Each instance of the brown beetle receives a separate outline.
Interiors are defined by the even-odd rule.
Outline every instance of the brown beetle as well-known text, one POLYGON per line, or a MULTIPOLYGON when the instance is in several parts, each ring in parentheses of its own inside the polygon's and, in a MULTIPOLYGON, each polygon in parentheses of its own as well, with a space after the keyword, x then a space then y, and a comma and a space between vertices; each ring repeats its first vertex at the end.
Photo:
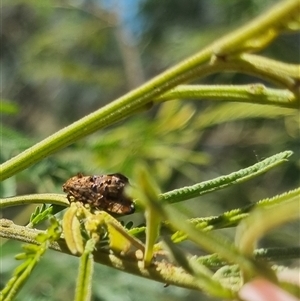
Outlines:
POLYGON ((126 196, 124 190, 129 183, 128 178, 123 175, 118 173, 105 175, 84 176, 83 174, 79 173, 78 175, 71 178, 63 184, 63 191, 67 193, 67 197, 69 201, 79 201, 85 204, 89 204, 93 208, 106 211, 113 214, 124 215, 134 213, 135 207, 132 199, 126 196), (71 199, 72 196, 74 200, 71 199))

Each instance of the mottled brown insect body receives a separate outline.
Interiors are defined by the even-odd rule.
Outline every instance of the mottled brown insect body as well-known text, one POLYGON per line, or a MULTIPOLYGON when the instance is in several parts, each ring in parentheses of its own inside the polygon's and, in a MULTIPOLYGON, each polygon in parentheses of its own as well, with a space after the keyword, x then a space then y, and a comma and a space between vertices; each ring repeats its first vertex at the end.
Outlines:
POLYGON ((84 176, 81 173, 69 179, 63 186, 63 191, 67 193, 67 197, 70 202, 72 201, 71 197, 85 204, 89 204, 93 208, 106 211, 110 213, 124 215, 133 213, 135 210, 133 201, 125 195, 124 190, 129 183, 127 177, 121 174, 98 175, 88 176, 84 176))

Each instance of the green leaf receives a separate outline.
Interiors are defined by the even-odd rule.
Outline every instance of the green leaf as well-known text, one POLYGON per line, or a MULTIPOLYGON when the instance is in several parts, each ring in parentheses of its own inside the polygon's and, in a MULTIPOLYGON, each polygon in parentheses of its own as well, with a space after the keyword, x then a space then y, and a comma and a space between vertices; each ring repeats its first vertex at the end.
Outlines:
POLYGON ((232 185, 238 184, 251 179, 257 176, 266 172, 272 168, 286 161, 293 153, 292 151, 286 151, 277 154, 255 164, 249 167, 227 175, 193 185, 174 190, 160 195, 159 198, 162 202, 174 203, 190 199, 204 194, 222 189, 232 185))
POLYGON ((53 209, 53 207, 51 206, 47 207, 46 204, 44 204, 40 207, 36 207, 35 211, 31 214, 30 221, 30 226, 32 227, 45 220, 49 218, 52 213, 53 209))

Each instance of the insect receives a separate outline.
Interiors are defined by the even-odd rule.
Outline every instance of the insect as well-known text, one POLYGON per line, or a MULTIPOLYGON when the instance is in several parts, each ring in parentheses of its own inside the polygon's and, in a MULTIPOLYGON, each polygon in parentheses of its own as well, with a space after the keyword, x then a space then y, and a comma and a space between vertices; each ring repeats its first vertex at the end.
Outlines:
POLYGON ((77 175, 66 181, 63 185, 63 191, 67 193, 67 197, 70 202, 75 201, 70 198, 72 197, 77 201, 81 202, 84 204, 88 204, 93 208, 106 211, 106 212, 119 215, 125 215, 134 213, 135 207, 132 199, 125 195, 124 189, 129 183, 128 178, 123 175, 118 173, 105 175, 84 176, 82 173, 78 173, 77 175))

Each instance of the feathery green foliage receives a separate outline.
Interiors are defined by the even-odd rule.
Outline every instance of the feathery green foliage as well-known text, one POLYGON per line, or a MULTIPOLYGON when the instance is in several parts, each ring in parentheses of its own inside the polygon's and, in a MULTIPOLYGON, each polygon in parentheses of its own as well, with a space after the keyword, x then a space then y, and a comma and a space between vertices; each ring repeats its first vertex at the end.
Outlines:
MULTIPOLYGON (((204 166, 208 171, 213 155, 200 148, 204 140, 205 133, 214 127, 247 119, 251 121, 271 119, 275 120, 284 115, 290 123, 298 112, 300 71, 299 65, 287 63, 258 54, 284 32, 294 33, 300 29, 299 6, 297 0, 288 0, 279 3, 256 19, 223 37, 149 81, 31 146, 15 131, 4 125, 1 130, 3 147, 1 157, 4 162, 0 165, 1 191, 4 197, 0 203, 0 209, 27 204, 43 203, 31 215, 29 224, 25 227, 14 223, 8 219, 0 219, 0 237, 31 243, 23 247, 24 253, 17 255, 17 259, 25 260, 13 273, 12 277, 1 291, 0 300, 7 301, 14 299, 48 248, 71 255, 81 256, 74 300, 90 300, 92 295, 92 279, 95 262, 126 272, 167 284, 202 291, 214 297, 224 299, 236 299, 246 283, 258 276, 276 285, 277 289, 299 297, 299 288, 293 283, 287 284, 280 279, 278 269, 270 260, 279 262, 284 259, 297 258, 297 246, 284 246, 277 249, 271 248, 256 249, 258 241, 269 231, 299 217, 299 187, 252 204, 225 211, 215 216, 193 216, 180 205, 188 200, 207 194, 216 195, 217 191, 229 187, 236 188, 240 184, 271 172, 289 159, 294 151, 273 150, 273 155, 250 166, 204 181, 199 180, 198 166, 204 166), (91 170, 100 164, 104 172, 119 169, 132 179, 132 186, 126 192, 134 201, 136 212, 145 213, 145 222, 141 226, 125 227, 114 216, 93 207, 90 191, 84 187, 83 199, 76 199, 76 195, 64 195, 56 193, 57 183, 61 183, 81 169, 91 170), (248 74, 264 80, 263 84, 256 82, 245 85, 186 85, 187 82, 198 81, 218 73, 235 72, 248 74), (15 183, 19 177, 27 178, 42 182, 36 193, 11 197, 12 193, 17 194, 15 183), (181 98, 223 103, 203 109, 199 103, 182 103, 181 98), (217 230, 236 227, 235 240, 217 230), (184 175, 188 181, 193 180, 193 184, 178 184, 175 180, 177 174, 184 175), (33 228, 50 218, 50 224, 46 231, 33 228), (193 243, 194 249, 178 246, 183 240, 193 243), (178 188, 159 193, 170 183, 178 188), (51 217, 64 207, 69 207, 64 214, 51 217), (152 116, 145 113, 160 104, 152 116), (55 193, 37 193, 45 188, 55 193), (18 154, 9 158, 14 149, 18 154), (207 254, 203 256, 197 255, 204 250, 207 254), (279 88, 268 87, 269 83, 279 88)), ((73 46, 69 39, 73 37, 78 45, 91 43, 84 33, 87 28, 99 32, 106 21, 88 20, 79 15, 79 9, 73 11, 73 17, 81 20, 81 27, 67 27, 69 20, 65 19, 55 26, 45 36, 42 30, 34 36, 23 50, 25 61, 36 57, 35 68, 31 75, 31 80, 54 78, 59 72, 63 79, 85 84, 102 84, 113 85, 109 75, 121 75, 106 68, 100 71, 80 65, 71 52, 73 46), (56 52, 62 52, 61 67, 44 58, 53 51, 53 32, 59 35, 56 52), (67 29, 60 33, 61 25, 67 29)), ((54 9, 50 1, 41 7, 34 2, 33 7, 46 17, 54 9)), ((3 114, 17 114, 17 107, 4 101, 0 109, 3 114)), ((104 42, 96 45, 91 51, 102 53, 104 42)), ((114 205, 119 205, 120 200, 108 199, 114 205)), ((71 5, 65 4, 64 9, 71 9, 71 5)), ((23 68, 25 73, 30 73, 30 69, 23 68)), ((103 194, 97 201, 104 199, 103 194)))

